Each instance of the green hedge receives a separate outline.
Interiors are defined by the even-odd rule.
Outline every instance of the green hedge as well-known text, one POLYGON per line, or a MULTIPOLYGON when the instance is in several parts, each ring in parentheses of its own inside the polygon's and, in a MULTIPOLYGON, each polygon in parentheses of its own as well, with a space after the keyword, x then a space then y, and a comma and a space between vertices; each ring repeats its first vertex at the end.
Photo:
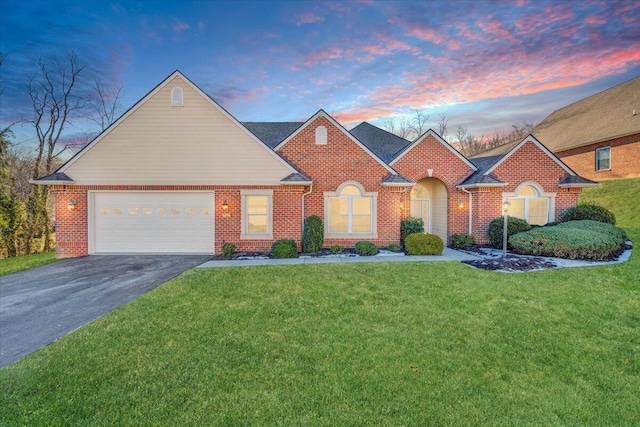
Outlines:
POLYGON ((514 235, 509 238, 509 243, 513 251, 520 254, 543 256, 549 256, 570 259, 597 260, 605 260, 619 252, 625 243, 626 235, 624 231, 612 225, 593 221, 588 220, 584 221, 574 221, 547 227, 540 227, 514 235))
POLYGON ((405 244, 405 240, 408 235, 415 233, 424 233, 424 221, 420 218, 415 217, 411 217, 401 221, 400 229, 401 233, 400 244, 403 245, 405 244))
POLYGON ((294 240, 290 240, 282 239, 284 240, 279 240, 273 243, 271 249, 271 253, 274 258, 293 258, 297 257, 297 248, 296 244, 294 240))
POLYGON ((407 236, 405 240, 405 249, 409 255, 440 255, 444 248, 444 243, 440 237, 432 234, 415 233, 407 236))
POLYGON ((465 249, 470 247, 474 245, 474 240, 473 235, 469 234, 453 234, 451 237, 451 247, 458 249, 465 249))
POLYGON ((319 216, 313 215, 305 219, 304 224, 304 230, 302 238, 302 251, 308 253, 314 253, 319 252, 322 248, 324 240, 324 229, 322 220, 319 216))
MULTIPOLYGON (((502 216, 496 218, 490 222, 488 230, 489 246, 496 248, 503 248, 503 239, 504 217, 502 216)), ((519 218, 508 216, 507 237, 523 232, 531 230, 531 226, 524 220, 519 218)))
POLYGON ((563 221, 590 220, 614 225, 616 222, 615 215, 605 208, 594 204, 582 204, 568 209, 563 216, 563 221))
POLYGON ((377 247, 372 243, 367 241, 360 241, 355 244, 355 252, 361 255, 368 256, 377 255, 378 251, 377 247))

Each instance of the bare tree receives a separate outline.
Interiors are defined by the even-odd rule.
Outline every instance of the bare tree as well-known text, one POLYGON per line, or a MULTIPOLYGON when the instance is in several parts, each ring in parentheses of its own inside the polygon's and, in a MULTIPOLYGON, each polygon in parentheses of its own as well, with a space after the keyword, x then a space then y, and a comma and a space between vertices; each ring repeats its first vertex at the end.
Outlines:
MULTIPOLYGON (((87 104, 87 97, 82 95, 79 86, 79 79, 85 68, 78 60, 76 53, 71 51, 62 59, 54 59, 41 56, 35 61, 38 68, 38 74, 31 77, 29 81, 28 92, 33 108, 33 117, 30 121, 36 130, 38 145, 32 171, 32 178, 51 174, 54 161, 66 148, 59 148, 58 143, 65 127, 76 112, 87 104)), ((30 254, 32 241, 35 236, 40 234, 44 235, 44 249, 49 250, 51 229, 48 210, 49 192, 45 186, 33 186, 27 205, 28 218, 26 230, 26 251, 30 254)))
POLYGON ((446 139, 447 128, 448 124, 448 119, 447 119, 445 114, 443 113, 439 113, 438 129, 438 133, 442 138, 446 139))
POLYGON ((406 118, 402 117, 397 122, 395 118, 391 118, 386 121, 384 125, 385 130, 398 136, 405 139, 409 139, 413 133, 409 122, 406 118))
POLYGON ((415 136, 415 138, 420 136, 428 130, 427 125, 430 116, 424 113, 423 110, 414 109, 414 116, 411 122, 409 122, 409 127, 415 136))
POLYGON ((114 83, 106 83, 95 77, 92 89, 93 93, 90 103, 98 117, 90 118, 97 123, 103 132, 108 127, 116 120, 118 112, 120 108, 120 101, 123 94, 121 85, 114 83))

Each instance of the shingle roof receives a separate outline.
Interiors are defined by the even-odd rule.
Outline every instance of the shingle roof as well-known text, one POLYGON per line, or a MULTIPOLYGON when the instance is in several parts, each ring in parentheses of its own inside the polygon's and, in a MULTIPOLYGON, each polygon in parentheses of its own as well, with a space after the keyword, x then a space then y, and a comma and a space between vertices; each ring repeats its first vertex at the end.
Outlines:
POLYGON ((561 151, 595 142, 640 132, 640 76, 569 105, 553 112, 534 128, 531 133, 549 149, 553 152, 561 151))
POLYGON ((575 175, 566 174, 559 182, 559 186, 563 187, 580 186, 578 187, 591 186, 598 186, 600 183, 575 175))
POLYGON ((285 139, 302 125, 305 124, 302 122, 242 122, 243 125, 260 140, 273 149, 281 142, 285 139))
POLYGON ((293 183, 308 182, 312 182, 311 178, 306 175, 302 173, 292 173, 286 177, 281 180, 280 182, 285 183, 293 183))
POLYGON ((388 163, 407 147, 412 143, 405 139, 377 127, 366 122, 364 122, 350 130, 350 133, 366 146, 370 150, 387 163, 388 163))
POLYGON ((504 183, 496 178, 492 175, 485 175, 485 173, 495 165, 498 161, 504 157, 503 155, 494 155, 496 156, 491 156, 469 159, 479 169, 461 183, 459 185, 463 186, 476 185, 499 185, 504 183))
POLYGON ((61 183, 67 182, 72 183, 74 182, 69 176, 64 173, 60 172, 55 172, 55 173, 33 180, 33 182, 63 182, 61 183))
POLYGON ((384 184, 391 185, 396 184, 401 187, 408 186, 412 186, 416 183, 398 174, 389 174, 382 180, 383 186, 384 184))

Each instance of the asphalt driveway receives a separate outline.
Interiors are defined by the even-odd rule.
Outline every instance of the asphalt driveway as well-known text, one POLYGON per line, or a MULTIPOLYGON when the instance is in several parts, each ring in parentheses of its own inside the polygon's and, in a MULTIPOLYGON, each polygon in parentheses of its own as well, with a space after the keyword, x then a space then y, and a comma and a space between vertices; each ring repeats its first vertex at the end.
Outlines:
POLYGON ((0 368, 4 367, 141 295, 183 272, 209 260, 212 256, 200 255, 115 255, 111 256, 92 256, 70 259, 9 275, 0 277, 0 368))

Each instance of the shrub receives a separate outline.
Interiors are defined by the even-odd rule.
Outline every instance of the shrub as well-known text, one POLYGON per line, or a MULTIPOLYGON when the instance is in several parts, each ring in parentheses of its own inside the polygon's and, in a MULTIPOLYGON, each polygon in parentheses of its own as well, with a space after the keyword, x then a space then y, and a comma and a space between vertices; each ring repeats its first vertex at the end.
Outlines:
POLYGON ((388 250, 392 251, 393 252, 399 252, 402 250, 402 246, 400 244, 396 243, 393 243, 388 246, 388 250))
POLYGON ((465 249, 470 247, 474 244, 474 240, 473 235, 467 234, 453 234, 451 237, 451 247, 458 249, 465 249))
POLYGON ((509 242, 514 252, 522 254, 544 256, 550 256, 569 259, 602 260, 607 259, 617 254, 621 249, 625 241, 625 232, 612 225, 586 220, 588 221, 573 221, 549 227, 540 227, 527 232, 520 233, 510 237, 509 242))
POLYGON ((271 249, 271 253, 274 258, 293 258, 297 256, 297 249, 296 244, 294 240, 290 240, 282 239, 284 240, 279 240, 273 243, 271 249))
POLYGON ((360 241, 355 244, 355 252, 361 255, 368 256, 377 255, 378 251, 377 247, 372 243, 367 241, 360 241))
POLYGON ((324 238, 324 231, 322 219, 319 216, 313 215, 305 219, 304 224, 304 229, 302 239, 302 246, 303 252, 312 253, 316 253, 322 249, 324 238))
MULTIPOLYGON (((498 248, 502 248, 503 244, 503 235, 504 217, 502 216, 496 218, 490 222, 488 230, 489 243, 491 247, 498 248)), ((508 216, 507 237, 509 237, 515 234, 531 230, 531 226, 523 219, 508 216)))
POLYGON ((345 250, 344 246, 338 245, 333 245, 335 246, 331 246, 330 250, 332 254, 340 254, 344 252, 345 250))
POLYGON ((580 204, 580 205, 570 208, 566 211, 563 217, 563 222, 579 220, 591 220, 614 225, 616 222, 615 215, 605 208, 594 204, 580 204))
POLYGON ((403 245, 405 244, 405 240, 408 235, 415 233, 424 233, 424 223, 422 219, 414 217, 410 217, 401 221, 401 231, 400 244, 403 245))
POLYGON ((416 233, 408 235, 405 241, 405 246, 406 250, 409 255, 440 255, 444 248, 444 243, 440 237, 432 234, 416 233))
POLYGON ((225 257, 233 257, 236 252, 236 246, 232 243, 223 243, 222 248, 222 255, 225 257))

